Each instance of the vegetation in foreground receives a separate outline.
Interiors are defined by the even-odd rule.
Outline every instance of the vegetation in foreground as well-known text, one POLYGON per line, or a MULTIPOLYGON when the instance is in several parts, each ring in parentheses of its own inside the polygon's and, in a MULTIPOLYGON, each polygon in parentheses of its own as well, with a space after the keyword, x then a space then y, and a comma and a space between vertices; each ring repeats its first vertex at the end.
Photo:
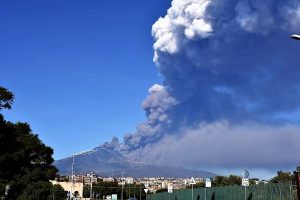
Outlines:
MULTIPOLYGON (((54 179, 58 170, 53 164, 53 149, 45 145, 38 137, 38 135, 32 133, 29 124, 20 122, 14 123, 5 120, 3 115, 0 113, 0 197, 6 196, 6 199, 29 200, 41 200, 54 199, 66 199, 66 193, 60 185, 53 185, 48 181, 54 179)), ((4 109, 11 109, 14 99, 14 94, 5 88, 0 87, 0 111, 4 109)))

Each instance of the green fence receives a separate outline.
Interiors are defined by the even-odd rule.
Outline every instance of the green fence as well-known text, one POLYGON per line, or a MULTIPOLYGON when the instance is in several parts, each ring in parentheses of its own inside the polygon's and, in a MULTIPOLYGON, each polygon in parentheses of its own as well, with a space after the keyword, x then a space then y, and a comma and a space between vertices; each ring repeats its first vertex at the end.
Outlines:
POLYGON ((241 186, 236 186, 218 187, 208 188, 205 192, 205 188, 195 189, 193 191, 193 199, 192 196, 192 190, 190 189, 181 190, 177 190, 170 194, 165 192, 164 193, 160 193, 149 195, 149 200, 245 200, 245 193, 246 195, 246 200, 295 200, 295 192, 291 184, 268 184, 262 185, 250 186, 246 188, 246 194, 245 192, 245 188, 241 186))

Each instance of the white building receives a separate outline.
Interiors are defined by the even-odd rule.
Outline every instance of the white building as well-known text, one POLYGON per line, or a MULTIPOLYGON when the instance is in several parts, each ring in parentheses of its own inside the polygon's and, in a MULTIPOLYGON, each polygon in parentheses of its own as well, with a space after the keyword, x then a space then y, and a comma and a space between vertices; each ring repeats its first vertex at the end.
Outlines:
POLYGON ((134 178, 130 177, 126 177, 125 180, 126 184, 133 184, 134 182, 134 178))
POLYGON ((77 191, 79 195, 79 197, 83 197, 83 183, 77 182, 71 183, 73 182, 59 182, 50 180, 50 182, 54 185, 60 185, 64 190, 74 194, 77 191))

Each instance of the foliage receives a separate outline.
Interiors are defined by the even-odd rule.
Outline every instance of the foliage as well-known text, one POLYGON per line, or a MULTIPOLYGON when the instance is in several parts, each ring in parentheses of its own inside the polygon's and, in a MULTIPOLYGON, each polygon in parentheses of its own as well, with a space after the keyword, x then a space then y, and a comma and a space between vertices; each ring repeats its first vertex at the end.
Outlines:
POLYGON ((57 185, 53 185, 52 188, 51 192, 50 197, 52 199, 51 197, 54 197, 55 200, 65 200, 67 195, 67 193, 60 185, 56 184, 57 185))
MULTIPOLYGON (((200 181, 202 182, 197 182, 194 186, 193 184, 193 188, 196 188, 194 189, 199 188, 204 188, 205 186, 205 181, 200 181)), ((186 187, 188 188, 186 189, 191 189, 192 187, 192 185, 190 185, 186 187)))
POLYGON ((42 200, 40 199, 49 200, 55 199, 58 200, 65 200, 66 198, 66 193, 63 188, 59 185, 52 185, 50 182, 40 181, 29 185, 25 188, 23 192, 18 198, 18 200, 42 200))
MULTIPOLYGON (((9 189, 8 199, 21 199, 26 197, 26 199, 35 199, 35 197, 42 199, 50 193, 53 188, 49 180, 53 180, 57 172, 56 167, 52 165, 53 161, 54 161, 52 157, 53 151, 50 147, 46 146, 38 137, 38 135, 33 134, 29 124, 20 122, 14 123, 6 121, 0 113, 0 192, 0 196, 3 195, 5 186, 10 184, 10 191, 9 189)), ((4 88, 0 87, 0 110, 4 108, 10 109, 13 101, 14 95, 4 88)))
POLYGON ((270 181, 270 182, 275 183, 284 183, 295 182, 295 177, 291 172, 287 172, 279 171, 277 172, 277 176, 273 177, 270 181))
POLYGON ((237 185, 241 185, 242 181, 241 177, 233 175, 228 176, 230 177, 222 176, 216 176, 213 181, 213 186, 222 186, 237 185))
POLYGON ((18 198, 20 200, 28 200, 26 199, 35 200, 46 199, 50 196, 51 184, 52 183, 48 182, 38 181, 40 182, 35 182, 31 184, 27 185, 27 186, 22 193, 18 198))
POLYGON ((7 89, 0 86, 0 110, 5 109, 11 109, 11 106, 13 102, 14 98, 14 94, 12 93, 8 90, 7 89))
POLYGON ((199 182, 194 185, 194 188, 201 188, 205 187, 205 182, 203 181, 201 182, 199 182))

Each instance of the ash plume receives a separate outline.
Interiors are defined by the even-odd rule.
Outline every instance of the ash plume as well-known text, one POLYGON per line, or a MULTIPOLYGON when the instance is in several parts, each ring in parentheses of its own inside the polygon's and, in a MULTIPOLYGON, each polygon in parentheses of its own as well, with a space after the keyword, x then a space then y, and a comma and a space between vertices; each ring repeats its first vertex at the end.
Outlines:
POLYGON ((295 32, 300 32, 300 1, 296 0, 223 0, 173 0, 172 5, 167 12, 166 16, 159 18, 152 27, 152 33, 154 40, 154 61, 164 80, 163 85, 155 85, 149 89, 149 95, 143 104, 148 120, 138 126, 136 132, 125 136, 122 149, 130 152, 128 156, 135 158, 145 157, 144 161, 150 163, 155 161, 159 164, 171 163, 167 155, 180 156, 175 164, 184 163, 190 167, 198 167, 205 162, 208 166, 231 167, 247 166, 268 168, 273 167, 290 167, 300 161, 291 154, 300 150, 300 146, 293 143, 300 140, 299 118, 300 110, 300 61, 299 57, 300 43, 289 39, 290 35, 295 32), (240 150, 243 146, 254 149, 251 153, 240 150), (196 144, 201 150, 213 147, 213 151, 197 151, 196 144), (193 150, 187 150, 191 145, 193 150), (226 154, 226 161, 223 154, 226 154))

